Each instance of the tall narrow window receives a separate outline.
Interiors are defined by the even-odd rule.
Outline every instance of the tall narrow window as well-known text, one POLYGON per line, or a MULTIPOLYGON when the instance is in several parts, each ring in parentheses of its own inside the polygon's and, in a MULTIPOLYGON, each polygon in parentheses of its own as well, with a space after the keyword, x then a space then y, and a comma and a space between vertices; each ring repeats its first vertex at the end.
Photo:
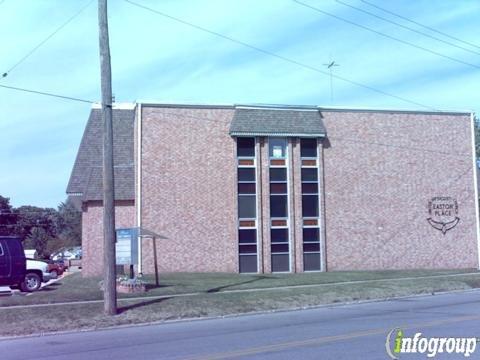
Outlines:
POLYGON ((320 235, 319 223, 319 193, 318 162, 317 139, 301 139, 301 172, 302 194, 303 239, 303 243, 304 271, 321 271, 320 235))
POLYGON ((271 260, 272 272, 286 272, 290 271, 290 258, 289 225, 288 217, 289 213, 288 204, 288 174, 287 157, 288 153, 287 138, 269 138, 269 151, 270 165, 269 169, 270 177, 270 194, 271 242, 271 260))
POLYGON ((256 273, 258 270, 257 265, 258 261, 257 246, 257 213, 256 208, 257 204, 256 171, 255 148, 255 138, 245 138, 239 137, 237 140, 237 152, 238 170, 237 174, 238 182, 238 223, 239 255, 239 271, 243 273, 256 273))

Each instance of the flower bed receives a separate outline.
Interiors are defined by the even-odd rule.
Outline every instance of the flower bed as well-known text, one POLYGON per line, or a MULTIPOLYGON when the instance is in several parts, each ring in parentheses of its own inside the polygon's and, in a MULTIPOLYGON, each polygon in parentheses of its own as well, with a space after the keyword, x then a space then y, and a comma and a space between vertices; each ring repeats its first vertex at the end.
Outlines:
POLYGON ((125 276, 123 277, 118 278, 116 284, 117 292, 122 293, 143 293, 147 291, 146 288, 146 282, 140 279, 135 277, 136 278, 131 279, 125 276))

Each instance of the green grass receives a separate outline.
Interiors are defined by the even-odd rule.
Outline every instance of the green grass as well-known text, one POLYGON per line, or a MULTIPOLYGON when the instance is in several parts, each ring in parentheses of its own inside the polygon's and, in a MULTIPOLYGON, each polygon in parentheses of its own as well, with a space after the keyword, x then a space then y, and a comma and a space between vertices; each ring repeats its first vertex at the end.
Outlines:
POLYGON ((173 297, 162 299, 127 300, 128 296, 120 295, 119 314, 113 317, 103 316, 103 303, 73 304, 59 306, 9 309, 8 306, 87 300, 98 300, 102 298, 98 278, 82 278, 80 274, 69 275, 50 288, 28 296, 18 296, 0 299, 0 335, 17 335, 65 330, 101 328, 111 326, 207 316, 217 316, 258 311, 300 308, 347 301, 377 299, 415 294, 426 294, 439 291, 468 289, 480 287, 480 274, 410 280, 398 280, 403 277, 439 276, 463 273, 458 271, 421 271, 348 272, 268 275, 269 276, 228 274, 165 274, 161 276, 161 287, 150 289, 144 296, 154 296, 193 293, 200 293, 193 296, 173 297), (313 284, 331 284, 326 286, 304 287, 273 289, 277 287, 313 284), (338 284, 347 281, 366 281, 379 279, 392 279, 387 281, 374 281, 358 284, 338 284), (229 293, 224 291, 241 289, 250 291, 229 293), (256 289, 267 289, 260 291, 253 291, 256 289))
MULTIPOLYGON (((154 286, 154 276, 145 276, 145 280, 149 283, 149 289, 146 293, 129 295, 125 294, 119 294, 119 298, 160 296, 177 294, 196 293, 213 293, 232 290, 255 289, 290 286, 324 284, 352 281, 358 281, 401 278, 402 277, 417 277, 459 274, 469 272, 476 272, 472 269, 466 270, 403 270, 381 271, 354 271, 338 272, 291 274, 255 274, 249 275, 225 273, 171 273, 161 274, 159 287, 154 286)), ((39 304, 80 301, 99 300, 104 297, 99 285, 101 278, 97 277, 84 278, 80 273, 74 273, 45 288, 41 291, 27 296, 17 296, 0 298, 0 306, 39 304)))

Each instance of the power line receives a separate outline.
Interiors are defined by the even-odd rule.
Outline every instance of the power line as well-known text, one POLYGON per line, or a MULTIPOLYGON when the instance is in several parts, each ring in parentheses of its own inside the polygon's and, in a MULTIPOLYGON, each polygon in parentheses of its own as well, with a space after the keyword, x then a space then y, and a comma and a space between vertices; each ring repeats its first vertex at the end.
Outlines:
POLYGON ((51 93, 34 90, 27 89, 9 86, 0 84, 0 87, 8 89, 20 91, 37 94, 47 96, 75 101, 93 104, 96 102, 88 100, 73 97, 65 96, 51 93))
POLYGON ((429 34, 404 25, 381 16, 375 14, 339 0, 334 0, 338 3, 345 6, 366 14, 373 17, 380 19, 384 21, 395 25, 402 28, 435 40, 446 44, 463 50, 480 56, 480 52, 475 51, 442 39, 429 34))
POLYGON ((459 63, 478 69, 480 69, 480 66, 446 55, 438 52, 415 44, 392 36, 357 23, 325 11, 313 6, 298 0, 291 0, 300 5, 315 11, 360 28, 376 34, 387 38, 401 43, 424 51, 450 60, 459 63))
POLYGON ((467 41, 465 41, 457 37, 453 36, 441 31, 413 20, 411 19, 396 13, 388 10, 365 0, 361 0, 362 2, 375 8, 379 10, 407 21, 416 25, 434 32, 449 38, 473 47, 480 49, 480 46, 479 46, 467 41))
POLYGON ((61 30, 77 17, 95 0, 90 0, 87 4, 78 11, 65 22, 49 35, 37 45, 18 61, 8 70, 4 73, 3 73, 2 77, 4 78, 9 75, 10 72, 23 62, 50 39, 61 30))
MULTIPOLYGON (((192 23, 162 12, 137 3, 130 0, 123 0, 130 4, 164 17, 196 29, 227 40, 264 54, 304 68, 330 77, 330 73, 322 70, 318 68, 278 54, 255 46, 220 33, 192 23)), ((348 79, 348 78, 337 75, 331 75, 335 78, 362 88, 409 103, 418 106, 431 110, 437 110, 430 106, 381 90, 365 84, 348 79)))

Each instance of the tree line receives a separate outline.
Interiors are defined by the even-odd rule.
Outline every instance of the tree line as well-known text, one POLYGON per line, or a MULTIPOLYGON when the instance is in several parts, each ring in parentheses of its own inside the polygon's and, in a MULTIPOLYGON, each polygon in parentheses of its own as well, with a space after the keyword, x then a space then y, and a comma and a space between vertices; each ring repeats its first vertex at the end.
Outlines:
POLYGON ((0 195, 0 235, 5 236, 20 236, 23 240, 24 249, 36 249, 40 258, 48 258, 50 254, 63 247, 77 246, 81 245, 81 211, 78 209, 70 198, 60 204, 57 209, 51 208, 43 208, 29 205, 16 208, 12 207, 9 198, 0 195))

